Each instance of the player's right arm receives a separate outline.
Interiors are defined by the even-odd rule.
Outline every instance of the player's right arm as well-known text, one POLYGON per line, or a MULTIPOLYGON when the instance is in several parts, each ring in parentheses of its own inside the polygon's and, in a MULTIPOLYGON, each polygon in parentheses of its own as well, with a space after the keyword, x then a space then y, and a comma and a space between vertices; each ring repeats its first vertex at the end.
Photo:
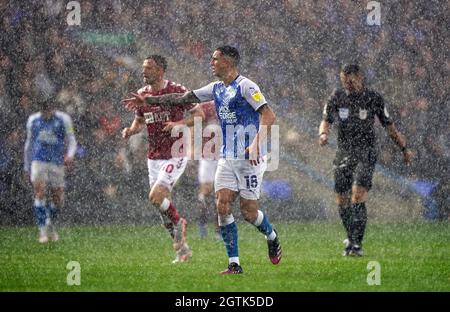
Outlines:
POLYGON ((135 116, 131 126, 129 127, 124 128, 122 131, 122 136, 124 139, 129 138, 129 137, 138 133, 143 129, 145 125, 145 121, 143 117, 139 116, 135 116))
POLYGON ((333 123, 334 119, 334 112, 336 109, 336 105, 337 99, 336 94, 336 90, 334 90, 332 94, 327 101, 324 108, 323 113, 323 117, 319 127, 319 144, 322 146, 327 144, 328 142, 328 136, 331 125, 333 123))
POLYGON ((213 82, 202 88, 192 91, 188 91, 184 93, 176 93, 166 94, 159 96, 148 96, 141 95, 137 93, 130 93, 134 97, 122 100, 125 105, 126 109, 130 111, 135 110, 141 107, 146 104, 173 105, 172 106, 180 105, 188 103, 198 103, 213 100, 213 88, 215 83, 213 82))
POLYGON ((174 106, 189 103, 199 103, 200 101, 195 95, 192 91, 188 91, 184 93, 176 93, 166 94, 159 96, 146 96, 140 95, 136 93, 130 93, 134 97, 122 100, 124 103, 127 110, 131 111, 139 108, 146 104, 150 104, 169 105, 174 106))

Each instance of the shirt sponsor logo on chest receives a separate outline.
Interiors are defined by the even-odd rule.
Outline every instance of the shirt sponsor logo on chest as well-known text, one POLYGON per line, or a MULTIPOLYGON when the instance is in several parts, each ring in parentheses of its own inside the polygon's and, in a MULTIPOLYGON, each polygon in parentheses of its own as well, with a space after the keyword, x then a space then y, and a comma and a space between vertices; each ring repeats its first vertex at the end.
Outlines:
POLYGON ((145 123, 147 124, 151 124, 157 122, 166 122, 170 121, 170 113, 166 111, 161 111, 163 112, 150 112, 144 113, 145 123))

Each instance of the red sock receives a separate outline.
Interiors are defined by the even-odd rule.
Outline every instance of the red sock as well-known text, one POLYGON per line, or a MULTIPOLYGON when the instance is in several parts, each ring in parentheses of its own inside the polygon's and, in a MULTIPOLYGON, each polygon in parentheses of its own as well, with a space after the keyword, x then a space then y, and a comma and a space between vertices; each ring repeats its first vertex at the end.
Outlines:
POLYGON ((178 212, 174 206, 173 205, 171 201, 169 207, 165 212, 164 212, 174 225, 178 224, 180 217, 178 212))

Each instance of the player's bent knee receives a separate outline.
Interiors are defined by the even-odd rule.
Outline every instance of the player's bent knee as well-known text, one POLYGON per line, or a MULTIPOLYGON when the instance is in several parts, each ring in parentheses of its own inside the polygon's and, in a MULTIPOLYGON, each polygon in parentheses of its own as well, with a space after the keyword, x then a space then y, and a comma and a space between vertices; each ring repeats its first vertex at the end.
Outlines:
POLYGON ((367 192, 368 192, 366 188, 362 186, 356 185, 353 187, 352 194, 352 203, 360 203, 365 201, 366 199, 367 192))
POLYGON ((155 185, 151 190, 149 194, 149 199, 153 206, 159 207, 165 198, 170 198, 170 192, 166 187, 158 185, 155 185))
POLYGON ((246 221, 253 224, 256 221, 257 217, 257 212, 249 211, 247 211, 241 210, 241 213, 245 221, 246 221))
POLYGON ((231 209, 230 208, 230 202, 225 200, 219 200, 221 199, 217 200, 217 208, 219 215, 224 216, 229 214, 231 209))
POLYGON ((245 199, 241 197, 240 200, 240 207, 241 213, 244 219, 248 222, 252 223, 256 221, 258 214, 258 204, 257 200, 251 200, 245 199))

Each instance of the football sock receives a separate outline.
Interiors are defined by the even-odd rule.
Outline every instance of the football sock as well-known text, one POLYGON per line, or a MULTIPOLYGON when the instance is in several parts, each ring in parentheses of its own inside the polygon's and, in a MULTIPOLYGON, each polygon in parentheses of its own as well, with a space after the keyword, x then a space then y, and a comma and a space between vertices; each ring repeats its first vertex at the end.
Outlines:
POLYGON ((253 223, 260 232, 267 236, 268 239, 271 240, 275 239, 276 235, 271 224, 270 223, 266 215, 262 211, 258 210, 258 214, 257 218, 254 223, 253 223))
POLYGON ((170 219, 167 216, 167 215, 162 212, 160 212, 160 215, 161 221, 163 225, 166 229, 170 235, 173 240, 175 236, 174 230, 174 226, 170 219))
POLYGON ((199 194, 198 199, 197 206, 198 204, 199 218, 199 224, 202 225, 207 224, 208 220, 207 213, 207 206, 204 194, 199 194))
POLYGON ((178 212, 171 202, 166 198, 165 197, 160 206, 160 208, 161 212, 165 214, 171 221, 174 225, 178 224, 180 217, 178 212))
POLYGON ((50 202, 47 207, 48 216, 51 222, 54 223, 56 220, 57 214, 59 209, 58 208, 53 202, 50 202))
POLYGON ((35 212, 36 220, 37 224, 39 228, 43 228, 45 226, 46 220, 45 200, 43 200, 35 199, 34 202, 33 207, 35 212))
POLYGON ((227 253, 230 263, 235 262, 239 264, 238 260, 236 261, 237 256, 238 258, 238 232, 236 223, 233 216, 231 214, 224 217, 219 217, 220 228, 223 240, 224 241, 227 253), (233 261, 230 259, 233 258, 233 261))
POLYGON ((361 245, 363 240, 366 225, 367 221, 367 210, 365 204, 366 203, 353 203, 351 207, 352 211, 352 234, 350 239, 354 244, 361 245))
POLYGON ((350 239, 351 235, 351 215, 352 211, 351 207, 348 206, 344 204, 345 205, 339 205, 339 214, 347 234, 347 238, 350 239))

